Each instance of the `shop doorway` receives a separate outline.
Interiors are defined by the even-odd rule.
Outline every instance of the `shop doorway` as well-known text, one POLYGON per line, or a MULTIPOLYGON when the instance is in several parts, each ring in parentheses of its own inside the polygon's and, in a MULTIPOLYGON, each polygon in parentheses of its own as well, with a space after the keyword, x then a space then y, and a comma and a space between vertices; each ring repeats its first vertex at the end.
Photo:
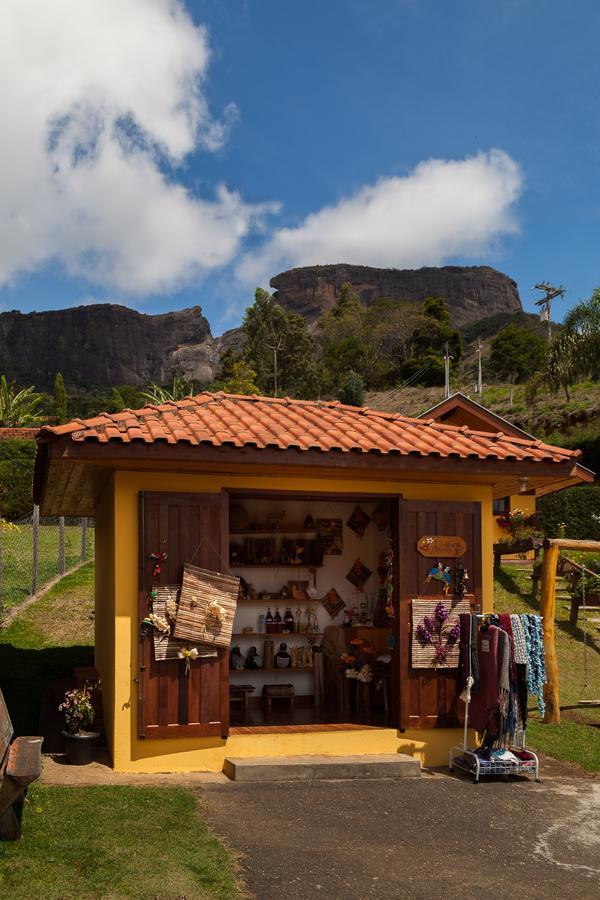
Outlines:
POLYGON ((398 723, 395 674, 398 670, 398 619, 394 588, 396 583, 398 499, 371 495, 259 494, 230 494, 229 513, 229 568, 243 580, 234 626, 229 673, 232 730, 237 733, 265 730, 382 726, 398 723))

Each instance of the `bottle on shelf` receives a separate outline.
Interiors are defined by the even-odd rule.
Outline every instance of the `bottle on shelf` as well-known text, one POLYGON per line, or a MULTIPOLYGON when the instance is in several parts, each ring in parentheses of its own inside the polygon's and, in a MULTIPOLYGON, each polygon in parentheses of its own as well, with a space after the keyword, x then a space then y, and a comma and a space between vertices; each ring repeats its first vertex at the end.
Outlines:
POLYGON ((257 628, 258 633, 266 633, 266 618, 264 614, 260 614, 258 617, 257 628))
POLYGON ((285 631, 292 633, 294 630, 294 617, 290 607, 287 607, 283 619, 283 626, 285 631))
POLYGON ((282 624, 282 618, 278 607, 276 607, 275 612, 274 619, 274 623, 278 625, 282 624))
POLYGON ((265 623, 266 625, 273 624, 273 615, 272 615, 270 607, 267 610, 267 611, 265 619, 265 623))

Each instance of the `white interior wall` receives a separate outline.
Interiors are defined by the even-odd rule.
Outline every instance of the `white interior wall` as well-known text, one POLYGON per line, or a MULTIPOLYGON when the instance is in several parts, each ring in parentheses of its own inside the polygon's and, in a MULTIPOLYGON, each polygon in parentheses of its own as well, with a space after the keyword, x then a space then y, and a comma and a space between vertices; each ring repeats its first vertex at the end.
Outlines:
MULTIPOLYGON (((365 593, 375 599, 380 584, 377 570, 380 554, 387 546, 387 532, 379 530, 373 521, 369 522, 362 540, 345 524, 357 504, 371 516, 379 502, 347 502, 307 499, 288 501, 277 499, 261 500, 252 498, 232 502, 244 506, 248 512, 249 521, 267 523, 269 514, 285 509, 285 517, 281 525, 281 532, 301 526, 309 513, 315 521, 319 518, 341 518, 343 525, 343 553, 339 555, 327 555, 323 557, 324 566, 316 570, 317 597, 323 597, 332 587, 336 589, 348 607, 358 607, 362 596, 345 576, 358 557, 372 572, 365 586, 365 593)), ((255 685, 254 697, 260 697, 263 684, 294 683, 297 696, 313 694, 313 677, 311 671, 286 668, 280 672, 262 672, 258 670, 246 670, 230 673, 232 683, 255 685)), ((232 565, 230 570, 255 586, 258 592, 267 591, 271 593, 277 591, 291 580, 312 580, 312 576, 306 567, 300 567, 298 574, 294 569, 276 566, 261 568, 232 565)), ((241 632, 244 626, 250 626, 257 632, 259 614, 266 614, 269 605, 274 615, 277 604, 283 618, 287 604, 265 601, 239 602, 234 623, 233 633, 241 632)), ((332 619, 322 604, 317 601, 288 602, 295 616, 298 605, 302 609, 303 619, 306 606, 312 606, 316 609, 321 635, 326 625, 343 623, 344 611, 332 619)), ((302 634, 285 635, 276 634, 264 636, 274 640, 276 653, 282 641, 289 646, 307 644, 307 637, 302 634)), ((237 636, 232 639, 232 645, 238 644, 244 657, 251 646, 256 646, 259 654, 263 655, 263 638, 241 637, 237 636)), ((244 535, 232 535, 230 541, 243 544, 244 535)), ((313 535, 299 535, 310 540, 313 535)))

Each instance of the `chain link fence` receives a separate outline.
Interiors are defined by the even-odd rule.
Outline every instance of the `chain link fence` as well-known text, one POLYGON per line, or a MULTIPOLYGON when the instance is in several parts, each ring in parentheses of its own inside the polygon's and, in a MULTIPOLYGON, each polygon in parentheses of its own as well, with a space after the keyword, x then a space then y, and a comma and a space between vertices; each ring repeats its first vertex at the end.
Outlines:
POLYGON ((64 574, 80 562, 94 557, 94 520, 90 518, 47 518, 39 516, 39 507, 35 507, 30 515, 13 523, 0 518, 0 607, 7 611, 38 591, 54 577, 64 574))

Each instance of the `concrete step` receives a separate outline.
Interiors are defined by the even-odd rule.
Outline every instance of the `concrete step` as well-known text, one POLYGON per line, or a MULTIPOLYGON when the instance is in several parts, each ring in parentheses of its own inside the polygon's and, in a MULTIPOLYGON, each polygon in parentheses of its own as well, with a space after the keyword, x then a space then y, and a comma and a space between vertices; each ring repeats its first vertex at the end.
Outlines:
POLYGON ((331 779, 351 780, 358 779, 420 777, 420 761, 405 754, 368 754, 370 755, 340 756, 308 755, 281 757, 249 757, 245 758, 227 757, 224 762, 223 771, 232 780, 243 782, 309 781, 331 779))

